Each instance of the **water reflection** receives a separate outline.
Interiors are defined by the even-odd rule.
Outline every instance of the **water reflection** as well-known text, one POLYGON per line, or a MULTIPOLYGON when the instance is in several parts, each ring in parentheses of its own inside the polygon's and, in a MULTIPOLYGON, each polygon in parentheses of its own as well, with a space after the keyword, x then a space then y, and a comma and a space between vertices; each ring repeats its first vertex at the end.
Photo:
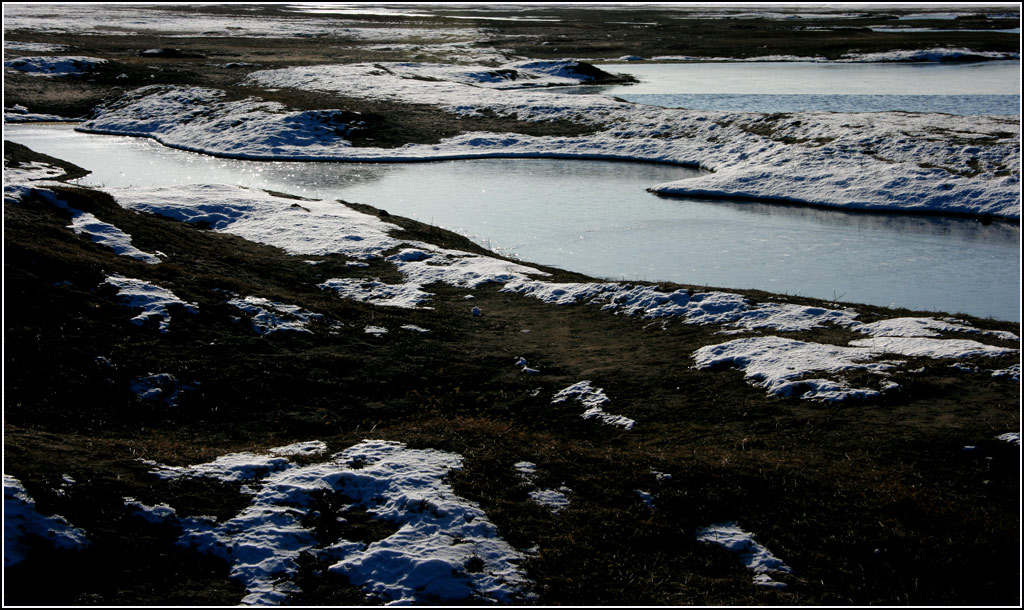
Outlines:
POLYGON ((1006 221, 980 221, 974 219, 918 214, 880 213, 851 211, 783 203, 767 203, 752 201, 734 201, 722 199, 684 199, 660 195, 664 199, 674 199, 681 202, 690 202, 697 205, 720 206, 740 213, 787 218, 839 228, 859 230, 883 230, 901 233, 949 237, 958 241, 984 241, 991 244, 1020 245, 1020 226, 1006 221))
POLYGON ((227 160, 169 149, 149 140, 78 133, 64 125, 7 126, 6 138, 94 171, 82 183, 111 186, 171 186, 198 183, 236 184, 318 198, 362 202, 455 231, 487 247, 538 264, 547 264, 610 279, 664 281, 738 289, 755 288, 781 293, 928 310, 937 310, 1019 320, 1020 226, 1001 222, 988 225, 960 218, 854 212, 783 204, 656 197, 644 188, 698 174, 697 170, 657 164, 541 159, 497 159, 398 164, 271 162, 227 160))

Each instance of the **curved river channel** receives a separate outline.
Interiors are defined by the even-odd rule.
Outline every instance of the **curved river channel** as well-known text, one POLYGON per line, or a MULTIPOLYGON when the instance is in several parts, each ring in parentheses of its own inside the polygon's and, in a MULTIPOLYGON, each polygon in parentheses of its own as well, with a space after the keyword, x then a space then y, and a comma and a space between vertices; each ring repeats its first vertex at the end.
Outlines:
POLYGON ((666 165, 578 160, 497 159, 396 164, 271 162, 227 160, 167 148, 147 139, 77 133, 69 125, 6 125, 5 138, 93 171, 81 184, 92 186, 165 186, 204 183, 237 184, 317 198, 360 202, 456 231, 493 250, 534 263, 555 266, 613 280, 673 281, 686 284, 736 289, 753 288, 779 293, 923 310, 957 312, 1012 321, 1020 320, 1020 225, 998 222, 987 225, 969 219, 837 211, 775 204, 662 198, 645 192, 647 186, 697 175, 697 170, 666 165))

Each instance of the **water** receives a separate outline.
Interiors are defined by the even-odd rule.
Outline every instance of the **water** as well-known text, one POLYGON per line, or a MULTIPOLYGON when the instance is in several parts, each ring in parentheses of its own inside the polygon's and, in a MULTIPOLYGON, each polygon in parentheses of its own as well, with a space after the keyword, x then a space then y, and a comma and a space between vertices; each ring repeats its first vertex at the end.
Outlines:
POLYGON ((600 66, 607 71, 632 75, 642 81, 638 84, 601 87, 557 88, 559 92, 608 94, 636 103, 701 110, 764 112, 828 111, 833 112, 880 112, 884 111, 937 112, 962 115, 1015 115, 1020 113, 1020 61, 992 61, 977 63, 827 63, 803 62, 723 62, 654 64, 608 64, 600 66))
POLYGON ((85 183, 110 186, 167 186, 200 183, 238 184, 320 198, 337 198, 364 203, 456 231, 487 247, 534 263, 547 264, 615 280, 667 281, 735 289, 754 288, 787 294, 1019 320, 1020 227, 999 222, 988 226, 966 219, 856 213, 771 204, 662 198, 645 192, 646 186, 696 175, 696 170, 655 164, 566 160, 500 159, 401 164, 258 162, 220 159, 169 149, 145 139, 81 134, 64 125, 7 125, 6 138, 94 171, 85 183))

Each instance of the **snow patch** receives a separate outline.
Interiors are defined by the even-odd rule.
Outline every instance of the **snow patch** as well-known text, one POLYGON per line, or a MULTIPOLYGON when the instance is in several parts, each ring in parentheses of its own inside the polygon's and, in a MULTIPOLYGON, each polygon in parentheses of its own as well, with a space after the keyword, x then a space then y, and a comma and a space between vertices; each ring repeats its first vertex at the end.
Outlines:
POLYGON ((597 419, 603 423, 620 427, 626 430, 630 430, 635 426, 636 421, 622 416, 610 414, 604 411, 603 407, 610 404, 611 400, 604 393, 603 388, 594 388, 589 381, 581 381, 557 392, 552 399, 552 404, 559 404, 573 398, 588 408, 581 416, 585 419, 597 419))
POLYGON ((850 346, 867 348, 877 354, 892 354, 913 357, 948 358, 964 358, 974 356, 983 356, 992 357, 1019 351, 1015 349, 988 345, 970 340, 922 338, 916 337, 874 337, 867 339, 854 340, 850 342, 850 346))
MULTIPOLYGON (((229 481, 251 481, 260 486, 248 507, 224 523, 205 517, 179 520, 184 532, 178 542, 228 560, 231 577, 244 582, 248 593, 241 603, 253 605, 283 604, 299 589, 293 581, 304 553, 335 562, 329 570, 342 574, 371 597, 387 603, 418 603, 472 600, 482 603, 514 603, 532 599, 528 581, 516 565, 523 557, 503 541, 480 507, 457 496, 444 478, 462 465, 459 455, 432 450, 412 450, 397 442, 367 440, 319 463, 301 466, 273 453, 300 451, 304 455, 323 444, 297 444, 262 455, 243 453, 223 456, 213 462, 181 469, 150 463, 162 478, 203 477, 229 481), (391 535, 368 544, 344 539, 319 540, 314 529, 302 523, 317 508, 314 501, 322 495, 334 495, 352 502, 336 517, 343 523, 345 509, 363 508, 372 518, 391 523, 399 528, 391 535)), ((162 512, 170 518, 172 509, 162 512)))
POLYGON ((936 337, 945 332, 959 332, 971 334, 980 334, 1008 340, 1020 340, 1016 334, 1005 331, 997 331, 977 329, 965 321, 948 318, 939 320, 929 317, 902 317, 882 320, 873 323, 865 324, 856 324, 850 329, 875 337, 936 337))
POLYGON ((540 489, 535 485, 536 473, 536 464, 528 461, 521 461, 513 465, 520 479, 535 488, 527 492, 532 501, 539 505, 547 508, 555 515, 570 504, 567 494, 572 492, 569 488, 563 485, 556 489, 540 489))
POLYGON ((997 436, 996 438, 1003 441, 1012 443, 1020 446, 1021 442, 1019 432, 1010 432, 997 436))
POLYGON ((176 406, 176 402, 181 392, 195 389, 193 385, 183 385, 172 375, 168 373, 160 373, 137 378, 130 383, 129 388, 139 399, 149 402, 162 402, 169 406, 176 406))
POLYGON ((104 283, 113 286, 118 289, 117 295, 125 306, 142 309, 141 313, 130 319, 133 324, 141 326, 152 318, 159 319, 159 329, 162 334, 168 332, 171 317, 169 307, 180 306, 193 315, 198 313, 198 306, 193 303, 188 303, 182 300, 168 290, 142 280, 130 278, 115 274, 107 277, 104 283))
POLYGON ((1005 369, 995 370, 992 372, 992 376, 998 378, 1007 377, 1016 382, 1020 382, 1021 368, 1021 363, 1017 363, 1005 369))
POLYGON ((411 283, 393 285, 384 283, 376 279, 344 278, 334 278, 317 285, 319 288, 332 291, 342 298, 371 303, 376 305, 412 309, 419 308, 430 300, 433 294, 421 290, 419 284, 411 283))
POLYGON ((192 185, 186 186, 147 188, 104 188, 124 207, 206 226, 212 230, 233 234, 254 242, 278 247, 293 255, 317 255, 342 254, 359 260, 377 257, 401 243, 387 235, 388 230, 399 230, 397 226, 382 222, 375 217, 355 211, 341 203, 330 201, 303 201, 301 208, 294 207, 294 200, 278 197, 259 190, 227 185, 192 185))
POLYGON ((848 347, 814 343, 770 336, 739 339, 716 345, 702 347, 694 352, 696 368, 710 368, 722 366, 733 366, 744 371, 745 377, 752 385, 766 389, 770 395, 793 396, 827 402, 837 402, 852 398, 873 397, 898 386, 892 382, 884 383, 880 390, 868 388, 854 388, 844 381, 806 377, 812 372, 841 373, 861 370, 884 376, 900 362, 873 360, 887 353, 910 357, 959 358, 974 356, 997 356, 1018 350, 987 345, 968 340, 949 340, 925 338, 878 337, 851 341, 848 347))
POLYGON ((697 540, 719 545, 729 551, 737 554, 744 565, 755 572, 754 584, 779 588, 785 588, 785 583, 775 581, 769 576, 773 573, 791 573, 791 568, 765 548, 756 542, 753 535, 740 529, 735 522, 729 522, 700 529, 697 533, 697 540))
POLYGON ((4 68, 33 75, 50 76, 64 76, 80 74, 94 70, 97 66, 106 63, 105 59, 81 56, 38 56, 36 57, 21 57, 4 61, 4 68))
POLYGON ((327 321, 326 317, 321 314, 314 313, 294 305, 285 304, 254 296, 247 296, 243 298, 233 298, 227 302, 251 316, 251 323, 254 331, 259 334, 266 335, 276 332, 295 332, 307 334, 312 334, 308 327, 313 322, 327 321))
POLYGON ((72 526, 60 515, 45 516, 36 511, 35 502, 18 479, 4 473, 4 568, 18 564, 24 560, 29 550, 28 543, 30 538, 37 538, 49 541, 57 549, 80 549, 90 543, 83 530, 72 526))

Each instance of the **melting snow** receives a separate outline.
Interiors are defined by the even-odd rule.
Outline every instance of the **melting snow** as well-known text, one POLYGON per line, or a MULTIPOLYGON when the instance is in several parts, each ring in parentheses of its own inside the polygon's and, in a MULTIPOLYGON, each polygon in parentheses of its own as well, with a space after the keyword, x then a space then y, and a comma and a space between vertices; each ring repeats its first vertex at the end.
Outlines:
POLYGON ((22 57, 4 61, 4 68, 34 75, 51 76, 65 76, 90 71, 100 64, 106 63, 106 59, 80 56, 41 56, 37 57, 22 57))
POLYGON ((668 293, 656 286, 626 285, 615 283, 556 283, 533 280, 510 281, 502 290, 530 296, 548 303, 563 305, 582 303, 601 305, 603 310, 641 316, 646 319, 677 317, 690 324, 724 324, 738 332, 769 329, 782 332, 805 331, 828 324, 851 325, 858 314, 850 309, 838 310, 789 304, 768 303, 754 306, 742 295, 722 292, 693 292, 684 288, 668 293))
POLYGON ((428 302, 432 294, 421 290, 417 284, 406 284, 390 285, 375 279, 345 278, 334 278, 317 285, 322 289, 331 290, 343 298, 364 302, 368 302, 377 305, 414 309, 428 302))
POLYGON ((769 574, 773 572, 791 573, 791 568, 754 540, 753 535, 740 529, 736 523, 730 522, 700 529, 697 534, 698 541, 714 543, 732 552, 737 553, 745 566, 754 571, 756 575, 754 579, 755 584, 780 588, 786 587, 785 583, 774 581, 769 574))
POLYGON ((355 211, 340 203, 329 201, 304 201, 296 208, 294 200, 278 197, 259 190, 227 185, 193 185, 170 188, 105 188, 123 206, 134 210, 156 214, 187 222, 204 224, 213 230, 233 234, 255 242, 278 247, 293 255, 317 255, 342 254, 355 258, 373 258, 401 243, 387 235, 388 230, 399 230, 397 226, 382 222, 375 217, 355 211))
POLYGON ((1019 382, 1020 380, 1021 368, 1021 364, 1017 363, 1005 369, 992 371, 992 377, 1009 377, 1012 381, 1019 382))
POLYGON ((949 358, 961 358, 975 356, 996 356, 1017 351, 1016 349, 986 345, 972 340, 890 337, 876 337, 872 338, 850 341, 850 346, 867 348, 876 354, 893 354, 912 357, 949 358))
POLYGON ((15 565, 24 560, 29 549, 27 545, 30 536, 48 541, 57 548, 66 549, 77 549, 89 544, 85 531, 72 526, 61 516, 44 516, 36 510, 34 501, 24 488, 19 480, 4 473, 4 564, 5 568, 15 565))
POLYGON ((141 308, 142 312, 133 318, 132 323, 141 326, 151 318, 158 318, 160 333, 169 332, 170 314, 168 307, 180 305, 187 311, 193 314, 198 313, 198 308, 196 304, 186 302, 180 299, 170 291, 142 280, 129 278, 119 275, 108 276, 104 283, 114 286, 118 289, 117 295, 125 305, 135 308, 141 308))
MULTIPOLYGON (((549 509, 555 515, 570 504, 570 500, 566 494, 572 491, 564 485, 556 489, 540 489, 536 487, 528 492, 528 496, 536 503, 549 509)), ((535 486, 536 472, 536 464, 526 461, 521 461, 513 465, 519 478, 528 484, 535 486)))
POLYGON ((1010 432, 995 437, 1000 440, 1013 443, 1019 446, 1021 444, 1019 432, 1010 432))
MULTIPOLYGON (((948 340, 924 338, 879 337, 851 341, 849 347, 805 342, 772 336, 738 339, 721 344, 703 347, 693 352, 697 368, 709 368, 728 365, 744 370, 746 379, 755 386, 765 388, 770 395, 793 396, 829 402, 838 402, 849 398, 878 396, 880 391, 868 388, 852 388, 843 380, 805 378, 812 372, 842 373, 852 371, 865 371, 882 375, 893 369, 898 362, 872 360, 884 354, 893 354, 912 357, 955 358, 974 356, 996 356, 1018 350, 987 345, 967 340, 948 340)), ((882 390, 895 388, 895 383, 883 383, 882 390)))
POLYGON ((250 315, 253 330, 259 334, 265 335, 281 331, 311 334, 308 325, 315 321, 323 321, 327 318, 320 314, 314 313, 296 306, 271 301, 262 297, 248 296, 244 298, 233 298, 227 302, 250 315))
MULTIPOLYGON (((151 264, 158 264, 162 261, 158 256, 140 250, 132 245, 130 236, 111 224, 101 221, 91 214, 72 207, 55 192, 47 189, 30 189, 35 193, 43 197, 53 205, 71 214, 72 224, 67 226, 77 234, 86 234, 96 243, 114 250, 118 255, 130 257, 151 264)), ((64 172, 60 169, 42 164, 29 168, 29 172, 14 177, 23 179, 36 180, 39 174, 53 175, 55 168, 61 176, 64 172)), ((5 181, 8 173, 5 172, 5 181)))
POLYGON ((603 410, 604 406, 610 404, 610 400, 601 388, 592 388, 590 381, 581 381, 556 393, 552 400, 552 404, 558 404, 574 398, 588 408, 581 416, 585 419, 597 419, 606 424, 620 427, 631 431, 636 421, 622 416, 609 414, 603 410))
POLYGON ((129 388, 139 399, 151 402, 162 402, 170 406, 174 406, 181 391, 185 391, 195 389, 190 385, 181 385, 175 377, 168 373, 160 373, 134 379, 130 384, 129 388))
POLYGON ((853 330, 875 337, 937 337, 943 332, 959 332, 973 334, 981 334, 1009 340, 1019 340, 1018 335, 1005 331, 997 331, 983 330, 975 328, 965 321, 948 318, 939 320, 929 317, 903 317, 882 320, 868 324, 859 324, 852 326, 853 330))
MULTIPOLYGON (((151 464, 161 478, 202 477, 245 482, 259 487, 249 507, 223 523, 207 517, 179 519, 184 532, 179 542, 228 560, 232 577, 245 583, 248 592, 243 604, 283 604, 299 589, 292 580, 299 568, 298 559, 304 553, 333 561, 330 571, 341 573, 368 594, 388 603, 419 603, 467 600, 489 603, 515 603, 533 598, 527 590, 529 583, 516 565, 523 557, 501 539, 495 527, 475 504, 456 496, 444 478, 462 465, 459 455, 432 450, 413 450, 395 442, 367 440, 319 463, 300 466, 279 454, 308 455, 321 451, 322 443, 297 444, 260 455, 250 453, 230 454, 207 464, 181 468, 151 464), (368 544, 339 538, 328 542, 318 540, 315 531, 303 523, 319 494, 332 494, 352 502, 348 508, 364 508, 371 516, 399 527, 392 535, 368 544)), ((173 508, 160 507, 160 515, 172 519, 173 508)), ((156 509, 137 504, 136 508, 153 515, 156 509)), ((344 523, 344 511, 337 518, 344 523)))

